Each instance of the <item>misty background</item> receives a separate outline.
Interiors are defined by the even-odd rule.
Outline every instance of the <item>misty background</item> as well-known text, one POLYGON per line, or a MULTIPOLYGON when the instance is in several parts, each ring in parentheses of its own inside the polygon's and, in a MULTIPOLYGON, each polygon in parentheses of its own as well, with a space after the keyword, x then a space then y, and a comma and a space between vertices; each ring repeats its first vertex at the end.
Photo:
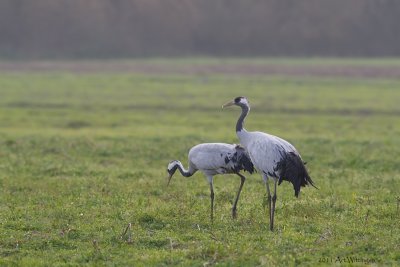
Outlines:
POLYGON ((164 57, 185 56, 331 56, 366 57, 400 56, 400 0, 266 0, 138 0, 0 0, 0 59, 77 58, 114 58, 160 56, 164 57))

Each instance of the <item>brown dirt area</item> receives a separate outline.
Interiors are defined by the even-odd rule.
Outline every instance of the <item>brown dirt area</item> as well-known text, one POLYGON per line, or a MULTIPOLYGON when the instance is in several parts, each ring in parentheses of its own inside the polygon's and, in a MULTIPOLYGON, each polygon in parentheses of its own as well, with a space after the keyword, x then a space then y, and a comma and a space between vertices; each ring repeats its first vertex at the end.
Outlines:
POLYGON ((266 63, 268 64, 248 63, 213 63, 191 64, 192 63, 169 64, 165 62, 161 63, 155 62, 113 61, 30 61, 28 62, 0 62, 0 72, 16 73, 21 72, 61 72, 84 73, 100 73, 104 72, 119 73, 130 73, 162 75, 172 75, 176 74, 193 75, 216 75, 220 74, 227 75, 261 75, 265 76, 272 75, 297 76, 316 76, 339 77, 391 78, 400 79, 400 65, 390 66, 342 65, 338 64, 332 65, 325 65, 321 64, 315 65, 299 64, 293 65, 266 63))

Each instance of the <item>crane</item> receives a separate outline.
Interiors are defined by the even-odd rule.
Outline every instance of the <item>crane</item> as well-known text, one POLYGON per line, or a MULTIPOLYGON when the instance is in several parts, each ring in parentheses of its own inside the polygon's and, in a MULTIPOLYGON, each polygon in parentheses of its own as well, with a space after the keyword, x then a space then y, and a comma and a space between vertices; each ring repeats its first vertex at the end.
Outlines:
POLYGON ((300 192, 300 188, 310 184, 316 188, 311 178, 299 153, 294 146, 285 140, 273 135, 257 131, 253 132, 249 132, 243 127, 244 121, 250 110, 250 106, 248 101, 245 97, 241 96, 235 98, 222 106, 222 108, 234 105, 241 107, 241 113, 236 124, 236 132, 241 144, 247 151, 254 166, 262 176, 266 187, 267 193, 270 222, 270 230, 273 231, 274 223, 275 204, 277 197, 276 192, 277 188, 277 184, 280 185, 284 179, 292 184, 297 198, 300 192), (269 181, 270 177, 274 183, 274 191, 272 197, 269 185, 269 181))
POLYGON ((242 179, 232 208, 232 216, 235 220, 237 216, 237 205, 242 188, 246 178, 245 176, 239 173, 242 169, 250 173, 254 173, 254 167, 244 148, 236 144, 214 143, 202 143, 204 144, 199 144, 191 148, 188 155, 189 168, 187 171, 179 160, 174 160, 169 163, 167 168, 168 176, 168 186, 172 177, 176 171, 178 169, 184 177, 190 177, 198 170, 202 172, 206 177, 210 187, 211 209, 210 217, 213 222, 214 193, 213 182, 213 176, 220 174, 229 174, 233 173, 238 175, 242 179))

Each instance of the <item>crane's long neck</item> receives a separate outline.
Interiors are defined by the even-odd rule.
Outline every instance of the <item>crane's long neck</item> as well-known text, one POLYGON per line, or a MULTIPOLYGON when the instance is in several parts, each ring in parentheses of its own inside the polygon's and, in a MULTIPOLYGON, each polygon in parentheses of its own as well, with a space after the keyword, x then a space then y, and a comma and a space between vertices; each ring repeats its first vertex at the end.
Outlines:
POLYGON ((189 177, 193 175, 193 173, 189 172, 191 171, 185 169, 180 161, 176 161, 175 164, 175 166, 173 168, 173 172, 175 172, 177 168, 179 170, 181 174, 185 177, 189 177))
POLYGON ((237 133, 243 131, 243 130, 245 131, 244 127, 243 129, 244 124, 244 120, 248 114, 250 110, 250 108, 248 106, 244 105, 242 107, 241 105, 242 112, 239 118, 238 119, 236 126, 236 131, 237 133))

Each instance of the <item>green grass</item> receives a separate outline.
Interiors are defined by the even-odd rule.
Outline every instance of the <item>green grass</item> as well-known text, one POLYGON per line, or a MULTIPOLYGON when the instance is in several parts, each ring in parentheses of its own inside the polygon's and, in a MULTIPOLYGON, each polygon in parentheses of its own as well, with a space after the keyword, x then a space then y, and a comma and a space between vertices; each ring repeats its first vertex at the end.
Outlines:
MULTIPOLYGON (((374 262, 379 265, 400 265, 400 166, 399 162, 400 148, 400 80, 346 79, 243 76, 161 76, 120 74, 21 73, 0 74, 0 266, 74 266, 79 265, 102 266, 158 266, 169 265, 200 266, 217 264, 223 266, 267 266, 322 265, 351 257, 374 262), (176 174, 166 188, 166 166, 171 159, 181 159, 186 166, 187 151, 193 145, 204 142, 237 142, 234 130, 239 108, 221 110, 222 104, 238 95, 246 95, 253 106, 246 123, 247 130, 260 130, 283 137, 293 143, 301 153, 319 190, 312 188, 303 188, 300 197, 296 199, 291 185, 285 182, 278 189, 275 232, 269 232, 268 218, 263 207, 264 188, 260 174, 248 175, 239 203, 237 221, 231 219, 229 211, 240 181, 237 176, 216 176, 215 220, 212 225, 209 219, 209 188, 200 172, 188 179, 176 174), (129 223, 133 224, 131 234, 121 235, 129 223)), ((366 265, 360 262, 349 265, 366 265)))

